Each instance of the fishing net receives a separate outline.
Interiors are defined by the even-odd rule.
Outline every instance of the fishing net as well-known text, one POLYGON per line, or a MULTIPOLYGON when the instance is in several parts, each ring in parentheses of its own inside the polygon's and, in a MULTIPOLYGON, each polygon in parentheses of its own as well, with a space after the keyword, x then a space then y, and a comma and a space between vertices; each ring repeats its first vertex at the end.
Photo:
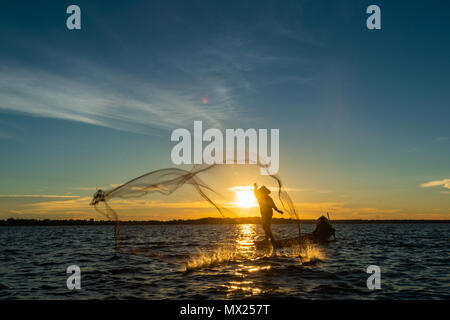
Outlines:
MULTIPOLYGON (((169 168, 156 170, 140 176, 109 190, 99 190, 95 193, 91 204, 96 210, 115 223, 115 245, 117 250, 124 252, 121 242, 120 222, 123 215, 119 214, 120 210, 128 211, 134 202, 122 202, 126 200, 145 199, 153 199, 164 208, 164 202, 179 203, 187 199, 205 204, 197 211, 203 211, 199 216, 210 217, 218 214, 222 217, 239 217, 246 214, 258 215, 259 209, 256 205, 246 209, 246 204, 236 203, 236 193, 242 189, 253 192, 253 183, 266 186, 273 191, 271 195, 275 202, 281 203, 279 207, 293 219, 299 219, 294 203, 284 188, 282 181, 277 175, 261 175, 262 170, 267 170, 267 166, 260 164, 213 164, 211 165, 197 165, 189 170, 178 168, 169 168), (122 209, 117 210, 114 201, 123 201, 116 206, 122 209)), ((127 248, 128 253, 139 254, 139 250, 132 246, 127 248)), ((147 217, 145 211, 140 215, 144 221, 147 217)))

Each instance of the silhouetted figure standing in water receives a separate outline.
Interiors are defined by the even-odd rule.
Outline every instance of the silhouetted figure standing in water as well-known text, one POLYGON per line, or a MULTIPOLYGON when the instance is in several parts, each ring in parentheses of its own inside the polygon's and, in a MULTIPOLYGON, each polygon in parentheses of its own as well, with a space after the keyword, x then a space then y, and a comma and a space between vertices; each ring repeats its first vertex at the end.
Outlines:
POLYGON ((335 241, 336 237, 335 236, 335 229, 331 226, 330 222, 326 217, 322 215, 318 220, 318 222, 315 229, 312 234, 315 240, 320 242, 323 241, 328 241, 331 236, 333 236, 335 241))
POLYGON ((272 233, 271 228, 271 222, 273 214, 272 208, 281 214, 283 214, 283 211, 279 210, 276 206, 273 200, 269 195, 271 191, 267 187, 263 186, 258 189, 257 183, 254 183, 254 192, 255 196, 258 201, 260 207, 260 211, 262 220, 262 226, 265 232, 267 238, 271 241, 273 246, 276 247, 278 246, 276 241, 272 233))

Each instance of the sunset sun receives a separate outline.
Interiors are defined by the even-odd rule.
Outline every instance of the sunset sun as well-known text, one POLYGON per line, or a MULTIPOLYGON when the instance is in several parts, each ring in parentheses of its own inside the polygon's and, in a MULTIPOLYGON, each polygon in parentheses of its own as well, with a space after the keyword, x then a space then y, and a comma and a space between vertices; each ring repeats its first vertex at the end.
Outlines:
POLYGON ((247 208, 256 207, 258 204, 253 192, 253 187, 245 186, 241 186, 239 187, 235 187, 230 189, 235 192, 235 198, 236 202, 235 203, 236 206, 242 208, 247 208))

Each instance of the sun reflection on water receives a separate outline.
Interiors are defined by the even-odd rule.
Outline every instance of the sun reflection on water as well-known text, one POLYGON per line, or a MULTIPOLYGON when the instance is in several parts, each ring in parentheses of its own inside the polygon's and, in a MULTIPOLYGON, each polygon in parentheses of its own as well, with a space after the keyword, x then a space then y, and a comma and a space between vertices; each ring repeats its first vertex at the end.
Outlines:
POLYGON ((262 293, 264 291, 260 288, 256 287, 254 282, 252 281, 230 281, 227 286, 225 284, 227 294, 226 292, 227 297, 233 296, 237 293, 242 293, 246 295, 257 295, 262 293))
POLYGON ((236 249, 237 249, 243 253, 250 254, 255 252, 254 242, 254 238, 255 240, 257 234, 255 225, 247 224, 240 224, 242 225, 238 225, 238 233, 236 243, 236 249))
POLYGON ((257 274, 271 273, 283 267, 284 263, 282 259, 288 258, 291 261, 298 261, 299 266, 319 263, 326 258, 320 248, 312 244, 276 249, 269 247, 263 250, 257 250, 254 241, 258 238, 257 225, 249 224, 234 225, 230 241, 214 248, 202 248, 198 253, 191 255, 186 263, 186 271, 207 272, 215 272, 222 273, 233 277, 233 280, 224 283, 220 286, 224 288, 228 296, 237 295, 251 296, 261 294, 265 292, 265 286, 250 280, 257 274))

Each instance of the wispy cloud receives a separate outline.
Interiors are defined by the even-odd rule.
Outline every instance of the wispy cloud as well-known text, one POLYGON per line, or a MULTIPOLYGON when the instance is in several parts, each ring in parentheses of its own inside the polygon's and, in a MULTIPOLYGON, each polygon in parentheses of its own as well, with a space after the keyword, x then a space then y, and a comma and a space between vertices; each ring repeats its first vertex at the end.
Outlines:
MULTIPOLYGON (((117 212, 122 220, 131 219, 160 219, 165 220, 169 219, 188 218, 211 216, 219 216, 217 210, 207 202, 203 201, 168 202, 155 200, 143 199, 116 199, 111 205, 117 212)), ((332 219, 343 219, 352 218, 361 219, 372 218, 374 214, 379 218, 393 218, 393 214, 399 218, 407 218, 408 215, 399 215, 401 211, 395 208, 359 207, 351 207, 342 202, 294 202, 301 219, 313 219, 329 211, 332 219)), ((42 201, 34 203, 25 204, 8 212, 25 217, 48 217, 69 218, 73 216, 86 217, 99 214, 89 205, 91 197, 79 197, 75 199, 65 199, 50 201, 42 201)), ((240 212, 244 216, 249 215, 259 216, 259 210, 255 207, 249 211, 247 210, 240 212)), ((234 211, 238 210, 236 207, 234 211)))
POLYGON ((428 182, 421 184, 421 187, 427 188, 432 187, 442 186, 447 189, 450 189, 450 179, 444 179, 442 180, 436 180, 428 182))
POLYGON ((102 189, 101 188, 93 187, 76 187, 72 189, 83 191, 94 191, 98 189, 102 189))
MULTIPOLYGON (((167 202, 144 199, 118 199, 111 204, 118 213, 121 219, 128 219, 131 217, 143 219, 148 219, 165 212, 167 217, 176 218, 182 212, 189 209, 194 210, 207 210, 213 216, 219 213, 210 204, 204 201, 176 202, 167 202)), ((75 197, 71 199, 65 199, 50 201, 41 201, 22 205, 8 212, 25 217, 52 217, 69 218, 75 214, 80 214, 84 217, 91 215, 99 215, 90 204, 91 197, 75 197)), ((164 219, 164 213, 161 217, 164 219)))
POLYGON ((23 113, 33 116, 69 120, 127 131, 143 133, 148 133, 149 128, 174 128, 182 126, 191 125, 193 120, 203 120, 215 127, 221 127, 221 121, 228 119, 230 112, 230 106, 224 97, 227 93, 223 85, 211 82, 205 84, 206 88, 199 93, 194 87, 164 87, 148 81, 137 81, 126 75, 110 70, 105 70, 94 65, 84 66, 90 76, 76 74, 70 77, 38 69, 32 70, 19 67, 0 67, 0 109, 23 113), (210 103, 205 105, 201 101, 204 91, 208 91, 210 103))
POLYGON ((450 141, 450 137, 440 136, 442 137, 437 137, 432 141, 436 143, 437 143, 450 141))
MULTIPOLYGON (((183 52, 175 51, 149 53, 148 60, 140 61, 143 67, 149 70, 148 74, 126 72, 129 61, 116 60, 117 64, 106 65, 82 58, 64 50, 50 47, 33 39, 25 39, 10 41, 13 46, 35 53, 36 61, 51 62, 52 67, 59 66, 60 70, 38 67, 47 63, 35 63, 33 68, 17 65, 0 66, 0 109, 23 113, 33 116, 69 120, 126 131, 142 133, 153 133, 152 128, 171 129, 192 126, 193 120, 203 120, 212 127, 221 128, 229 120, 241 119, 245 111, 239 98, 242 90, 254 90, 258 85, 276 82, 292 82, 303 84, 310 82, 310 76, 305 77, 297 67, 276 76, 261 77, 261 69, 277 65, 282 66, 287 63, 292 67, 300 58, 298 52, 281 52, 254 40, 262 32, 271 33, 274 38, 285 37, 291 40, 293 34, 298 35, 299 26, 276 23, 277 28, 272 27, 278 14, 272 13, 256 27, 242 26, 237 33, 220 33, 183 52), (151 70, 160 70, 163 65, 164 73, 152 74, 151 70), (208 103, 202 103, 203 96, 207 97, 208 103), (150 64, 158 68, 148 68, 150 64)), ((94 14, 94 19, 104 34, 116 43, 127 42, 127 38, 117 36, 114 25, 94 14)), ((139 54, 135 59, 143 59, 139 54)), ((129 60, 134 58, 131 52, 129 60)))
POLYGON ((2 194, 4 195, 0 195, 0 198, 79 198, 79 196, 63 195, 51 195, 33 194, 2 194))
POLYGON ((294 204, 298 209, 300 213, 305 212, 309 214, 323 214, 330 211, 330 214, 337 215, 336 218, 342 218, 349 215, 359 215, 382 214, 394 214, 400 212, 400 209, 390 208, 364 207, 352 207, 347 205, 343 202, 299 202, 294 204))
MULTIPOLYGON (((310 188, 299 188, 283 187, 283 190, 287 192, 304 192, 325 193, 329 193, 329 191, 327 190, 318 189, 310 188)), ((251 186, 236 186, 238 187, 233 187, 227 188, 228 190, 233 191, 245 190, 246 191, 253 191, 255 187, 251 186)), ((271 186, 267 186, 270 191, 274 192, 278 192, 279 188, 271 186)))

